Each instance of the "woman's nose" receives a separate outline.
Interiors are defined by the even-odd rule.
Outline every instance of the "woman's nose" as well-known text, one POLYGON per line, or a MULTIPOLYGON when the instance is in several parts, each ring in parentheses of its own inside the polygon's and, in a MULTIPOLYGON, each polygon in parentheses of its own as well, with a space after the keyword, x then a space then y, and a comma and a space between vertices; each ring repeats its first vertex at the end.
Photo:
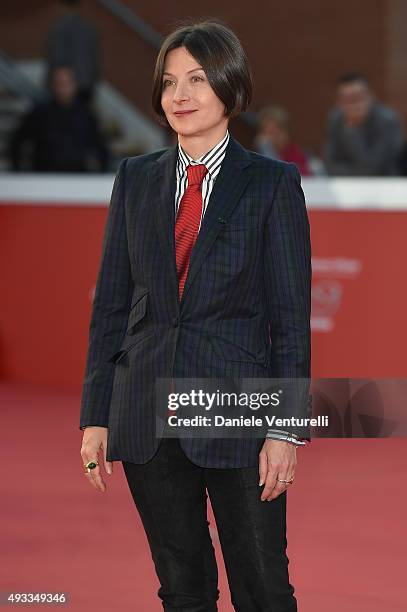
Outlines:
POLYGON ((178 83, 175 90, 174 95, 174 100, 177 101, 181 101, 189 98, 189 92, 188 88, 185 84, 181 83, 178 83))

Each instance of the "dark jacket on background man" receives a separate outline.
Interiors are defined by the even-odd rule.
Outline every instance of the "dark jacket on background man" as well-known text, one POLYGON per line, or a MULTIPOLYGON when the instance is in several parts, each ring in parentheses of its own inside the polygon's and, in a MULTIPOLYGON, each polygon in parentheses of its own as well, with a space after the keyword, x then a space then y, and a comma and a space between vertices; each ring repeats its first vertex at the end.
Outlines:
POLYGON ((329 175, 358 176, 376 176, 395 175, 399 174, 398 161, 403 142, 403 134, 401 125, 398 115, 394 110, 375 101, 372 105, 366 119, 362 124, 354 126, 346 126, 343 112, 336 107, 329 113, 327 124, 327 140, 325 145, 324 156, 329 175))
POLYGON ((108 153, 95 114, 79 99, 68 105, 62 105, 54 101, 38 104, 33 110, 23 117, 22 122, 12 136, 9 147, 9 155, 13 171, 23 170, 43 172, 75 172, 98 171, 105 172, 108 168, 108 153))

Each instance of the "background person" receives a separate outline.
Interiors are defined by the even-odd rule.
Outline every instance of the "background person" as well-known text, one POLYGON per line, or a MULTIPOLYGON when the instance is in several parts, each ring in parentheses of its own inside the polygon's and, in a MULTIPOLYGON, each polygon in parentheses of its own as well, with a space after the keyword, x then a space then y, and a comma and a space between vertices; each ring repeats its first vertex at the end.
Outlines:
POLYGON ((108 170, 109 153, 95 113, 77 95, 77 85, 73 70, 66 65, 53 69, 51 76, 51 96, 50 100, 37 104, 30 112, 23 116, 19 126, 12 135, 9 144, 9 155, 12 171, 24 170, 38 172, 85 172, 89 171, 104 172, 108 170))
POLYGON ((74 71, 77 80, 78 94, 86 102, 91 102, 93 98, 95 89, 101 73, 100 48, 99 35, 95 26, 83 18, 80 13, 81 0, 60 0, 59 5, 61 14, 53 24, 48 34, 46 45, 46 60, 48 67, 48 76, 58 66, 62 64, 70 65, 74 71))
POLYGON ((396 112, 375 99, 365 75, 357 73, 349 73, 340 78, 338 82, 336 96, 336 106, 329 114, 327 122, 327 135, 324 150, 324 157, 327 170, 330 175, 376 176, 395 175, 399 174, 399 159, 404 139, 400 120, 396 112))
POLYGON ((311 175, 312 172, 306 155, 299 145, 293 141, 290 118, 289 114, 284 108, 277 106, 271 105, 261 109, 258 115, 259 130, 255 140, 255 149, 263 155, 288 162, 292 162, 296 164, 301 174, 305 176, 311 175))

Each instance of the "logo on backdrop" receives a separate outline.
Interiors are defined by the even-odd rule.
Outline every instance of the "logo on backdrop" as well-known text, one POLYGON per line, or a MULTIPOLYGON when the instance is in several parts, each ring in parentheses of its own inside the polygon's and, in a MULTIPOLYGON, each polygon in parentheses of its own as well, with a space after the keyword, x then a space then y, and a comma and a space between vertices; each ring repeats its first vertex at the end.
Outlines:
POLYGON ((362 264, 361 260, 342 257, 312 257, 313 278, 312 293, 312 309, 311 324, 313 331, 328 332, 332 331, 335 325, 335 316, 342 304, 345 292, 346 280, 354 280, 359 277, 362 269, 362 264))

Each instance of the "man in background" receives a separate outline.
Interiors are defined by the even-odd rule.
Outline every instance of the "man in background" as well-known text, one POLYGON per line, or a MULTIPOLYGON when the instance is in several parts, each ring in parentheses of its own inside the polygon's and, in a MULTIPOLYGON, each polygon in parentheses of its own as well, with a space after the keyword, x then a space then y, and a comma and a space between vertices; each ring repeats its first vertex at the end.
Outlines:
POLYGON ((343 76, 338 82, 336 106, 329 114, 327 124, 327 138, 324 149, 325 164, 330 175, 376 176, 395 175, 399 174, 398 161, 403 143, 403 133, 399 117, 395 111, 377 101, 373 95, 366 77, 358 73, 351 73, 343 76))
POLYGON ((49 74, 56 67, 62 64, 71 66, 74 71, 77 82, 78 94, 85 102, 92 102, 95 88, 100 76, 100 54, 98 33, 93 24, 85 20, 80 14, 80 0, 60 0, 61 15, 54 23, 49 32, 47 41, 46 56, 49 74))
POLYGON ((37 105, 23 117, 19 126, 12 135, 9 145, 9 156, 13 171, 21 170, 41 172, 85 172, 89 171, 104 172, 108 170, 108 152, 95 114, 82 99, 77 97, 77 85, 73 70, 67 66, 60 66, 51 72, 51 99, 37 105))

